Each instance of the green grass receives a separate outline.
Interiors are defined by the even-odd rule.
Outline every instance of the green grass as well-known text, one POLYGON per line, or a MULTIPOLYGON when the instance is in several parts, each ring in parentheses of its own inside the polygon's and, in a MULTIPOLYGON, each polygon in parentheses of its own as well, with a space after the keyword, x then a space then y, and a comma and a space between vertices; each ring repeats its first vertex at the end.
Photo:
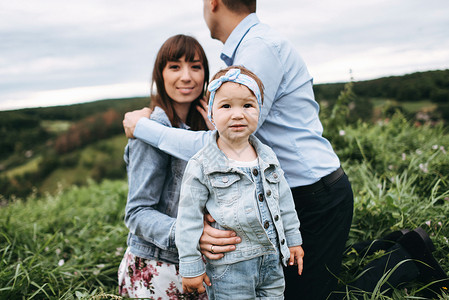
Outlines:
MULTIPOLYGON (((404 119, 401 115, 397 115, 390 120, 373 125, 362 123, 342 128, 337 136, 330 137, 334 146, 343 162, 344 169, 348 174, 353 186, 355 201, 353 222, 348 243, 349 245, 362 241, 375 239, 395 230, 406 228, 413 229, 420 226, 429 233, 437 249, 433 254, 444 270, 449 270, 449 219, 449 173, 449 136, 445 128, 425 126, 415 127, 404 119)), ((344 257, 344 270, 340 276, 343 282, 350 285, 366 264, 383 253, 377 253, 372 257, 359 257, 355 252, 344 257)), ((403 289, 393 291, 393 299, 416 299, 421 284, 412 284, 403 289)), ((366 294, 367 299, 391 299, 379 293, 366 294)), ((449 299, 449 295, 445 295, 442 299, 449 299)))
POLYGON ((126 202, 127 186, 125 181, 106 181, 99 185, 91 183, 89 186, 81 188, 74 187, 66 192, 41 198, 30 197, 26 202, 18 200, 0 210, 0 299, 15 299, 24 297, 28 299, 73 299, 75 295, 87 295, 91 292, 101 290, 116 294, 116 272, 126 244, 127 230, 123 224, 124 207, 126 202))
MULTIPOLYGON (((74 186, 54 194, 41 197, 31 196, 24 200, 16 200, 0 209, 0 299, 96 299, 117 298, 117 269, 126 246, 127 230, 123 223, 124 209, 126 203, 127 187, 126 180, 108 181, 97 184, 91 180, 87 186, 79 187, 74 186)), ((373 125, 362 123, 338 128, 337 135, 329 137, 339 155, 352 183, 355 196, 354 218, 347 246, 359 241, 375 239, 396 229, 423 227, 429 234, 436 247, 434 256, 445 270, 449 270, 449 173, 449 135, 443 127, 415 127, 399 115, 389 121, 373 125)), ((344 257, 343 270, 339 277, 343 283, 350 284, 368 262, 383 253, 376 253, 370 257, 361 257, 353 252, 344 257)), ((389 295, 378 292, 362 294, 363 299, 424 299, 419 290, 425 285, 414 282, 401 289, 395 290, 389 295)), ((79 161, 86 166, 93 161, 104 159, 100 154, 114 145, 122 151, 126 139, 118 137, 104 144, 93 146, 79 155, 79 161)), ((440 299, 449 299, 449 294, 434 297, 440 299)), ((353 299, 355 294, 347 293, 347 299, 353 299)), ((387 272, 380 284, 389 276, 387 272)))
POLYGON ((40 192, 48 191, 53 192, 60 188, 64 189, 73 185, 84 185, 90 179, 97 179, 101 174, 100 166, 108 166, 120 173, 116 177, 124 178, 127 175, 123 161, 123 151, 127 141, 126 137, 122 134, 111 138, 103 140, 64 156, 74 156, 78 159, 75 165, 67 167, 59 167, 46 178, 40 187, 40 192))
POLYGON ((11 177, 21 175, 28 172, 34 172, 38 170, 39 164, 42 160, 42 156, 39 155, 32 158, 24 164, 7 171, 3 172, 7 177, 11 177))
POLYGON ((39 187, 38 191, 43 192, 54 193, 59 190, 64 190, 74 185, 82 186, 86 184, 88 180, 91 180, 90 171, 81 166, 80 167, 70 168, 59 168, 52 172, 43 182, 39 187))
POLYGON ((54 120, 45 120, 41 122, 42 127, 49 132, 54 134, 58 134, 66 131, 69 129, 73 122, 69 121, 59 120, 52 121, 54 120))
POLYGON ((87 167, 96 165, 98 161, 109 160, 110 164, 117 161, 109 159, 113 158, 114 159, 120 157, 122 160, 123 156, 124 149, 127 143, 127 138, 122 133, 111 138, 99 141, 99 142, 88 146, 84 148, 80 153, 80 164, 81 164, 87 167))
POLYGON ((432 111, 436 109, 437 108, 437 104, 433 102, 429 101, 418 101, 414 102, 404 102, 400 104, 409 112, 415 113, 419 111, 432 111))
MULTIPOLYGON (((97 181, 104 177, 113 178, 125 178, 126 172, 123 160, 123 153, 127 140, 123 133, 113 137, 96 142, 76 151, 58 156, 59 166, 44 178, 42 183, 37 186, 37 190, 42 193, 47 192, 53 193, 61 188, 66 188, 75 185, 85 185, 89 179, 93 179, 97 181)), ((26 162, 26 163, 1 173, 9 177, 20 175, 29 172, 34 172, 38 169, 42 159, 42 155, 38 155, 26 162)))
POLYGON ((436 109, 437 105, 433 102, 429 100, 413 101, 397 101, 393 99, 370 98, 371 102, 372 101, 374 108, 379 109, 385 106, 386 105, 394 105, 403 107, 408 113, 416 113, 419 111, 432 111, 436 109))

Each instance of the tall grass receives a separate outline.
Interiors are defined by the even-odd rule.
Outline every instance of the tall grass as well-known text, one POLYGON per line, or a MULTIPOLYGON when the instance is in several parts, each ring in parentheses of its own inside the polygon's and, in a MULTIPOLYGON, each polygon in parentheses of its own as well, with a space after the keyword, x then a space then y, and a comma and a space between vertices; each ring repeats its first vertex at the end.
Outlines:
MULTIPOLYGON (((16 200, 0 209, 0 299, 60 299, 117 298, 117 285, 116 272, 126 246, 127 230, 123 223, 124 209, 126 203, 127 185, 125 180, 104 182, 97 184, 92 182, 86 187, 74 187, 56 194, 42 197, 31 196, 23 200, 16 200)), ((359 241, 375 239, 396 229, 423 227, 430 235, 436 247, 434 256, 445 270, 449 270, 449 194, 448 190, 449 178, 449 136, 443 127, 416 127, 397 114, 391 120, 376 124, 359 123, 351 125, 339 125, 330 138, 352 183, 355 196, 355 210, 348 246, 359 241)), ((349 253, 344 257, 343 272, 339 276, 343 284, 350 284, 368 262, 384 253, 379 252, 369 257, 361 257, 354 253, 349 253)), ((386 294, 376 290, 373 294, 365 293, 360 296, 365 299, 423 299, 420 290, 425 285, 415 282, 405 287, 386 294)), ((379 288, 387 279, 390 273, 386 272, 378 284, 379 288)), ((434 298, 449 299, 448 293, 434 298)), ((348 292, 347 298, 355 297, 354 293, 348 292)))
POLYGON ((117 284, 116 276, 118 265, 123 254, 126 241, 127 230, 123 224, 124 207, 126 203, 127 184, 123 181, 106 181, 99 185, 94 184, 81 188, 74 187, 66 192, 41 198, 30 197, 25 201, 17 201, 0 209, 0 299, 70 299, 90 295, 93 291, 115 293, 117 284))
MULTIPOLYGON (((395 230, 421 227, 428 232, 437 249, 433 254, 444 270, 449 270, 449 200, 449 137, 443 126, 435 127, 425 126, 417 127, 406 121, 402 114, 397 114, 390 120, 385 120, 375 125, 363 123, 344 127, 331 137, 352 183, 355 197, 354 217, 349 239, 348 245, 362 241, 375 239, 395 230)), ((340 276, 344 284, 350 284, 362 270, 365 265, 385 253, 381 251, 369 257, 360 256, 352 251, 344 259, 344 272, 340 276)), ((372 294, 361 294, 368 299, 417 299, 424 284, 413 283, 405 288, 384 294, 377 290, 372 294)), ((389 274, 386 269, 385 277, 379 281, 379 287, 387 281, 389 274)), ((449 295, 445 294, 440 299, 449 299, 449 295)), ((348 299, 355 294, 348 293, 348 299)))

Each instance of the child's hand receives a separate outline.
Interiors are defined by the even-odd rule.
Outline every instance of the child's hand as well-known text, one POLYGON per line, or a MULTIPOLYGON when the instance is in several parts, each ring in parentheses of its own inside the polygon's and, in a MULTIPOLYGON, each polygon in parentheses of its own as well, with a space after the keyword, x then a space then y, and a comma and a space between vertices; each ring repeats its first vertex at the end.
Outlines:
POLYGON ((206 285, 211 286, 211 283, 209 278, 206 273, 203 274, 197 277, 187 278, 183 277, 182 279, 182 283, 183 291, 186 292, 191 293, 196 291, 199 293, 204 293, 206 290, 203 284, 203 280, 206 285))
POLYGON ((298 274, 300 275, 302 274, 303 266, 303 262, 304 252, 301 246, 295 246, 293 247, 289 247, 290 253, 289 266, 297 265, 298 267, 298 274))

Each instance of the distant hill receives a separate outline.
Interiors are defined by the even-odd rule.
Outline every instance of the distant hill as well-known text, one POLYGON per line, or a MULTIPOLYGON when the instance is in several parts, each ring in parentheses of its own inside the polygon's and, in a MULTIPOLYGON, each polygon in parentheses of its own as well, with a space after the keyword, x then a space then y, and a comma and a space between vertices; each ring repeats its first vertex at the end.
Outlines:
MULTIPOLYGON (((8 111, 0 111, 0 156, 2 161, 15 152, 26 151, 31 149, 60 133, 61 130, 52 130, 48 127, 54 125, 56 121, 60 122, 65 121, 67 125, 66 130, 75 123, 79 121, 84 120, 83 124, 89 123, 88 117, 97 115, 97 120, 101 120, 100 115, 108 113, 105 119, 114 122, 108 128, 99 124, 96 130, 103 129, 109 129, 109 136, 120 132, 122 116, 128 111, 150 105, 149 97, 135 98, 111 99, 70 105, 47 107, 31 108, 8 111), (116 122, 111 120, 111 114, 116 119, 121 119, 116 122)), ((89 122, 94 123, 95 119, 89 122)))
MULTIPOLYGON (((122 115, 131 108, 148 106, 150 101, 150 97, 135 97, 133 98, 107 99, 90 102, 67 105, 45 107, 29 108, 6 111, 0 111, 0 120, 9 115, 18 116, 25 116, 34 117, 43 120, 61 120, 76 121, 96 113, 104 112, 109 109, 113 109, 122 115)), ((10 122, 14 118, 8 118, 10 122)), ((1 122, 0 127, 1 127, 4 122, 1 122)))
MULTIPOLYGON (((439 70, 422 72, 418 72, 401 76, 394 76, 384 77, 376 79, 363 81, 354 81, 353 90, 356 95, 360 97, 373 98, 384 98, 393 99, 397 101, 416 101, 429 100, 436 103, 449 103, 449 69, 444 70, 439 70)), ((327 84, 320 84, 314 85, 315 98, 319 101, 321 100, 332 101, 336 99, 344 87, 345 83, 331 83, 327 84)))
MULTIPOLYGON (((140 98, 109 99, 70 105, 0 111, 0 196, 10 197, 12 195, 23 197, 34 191, 41 192, 55 190, 60 182, 83 185, 89 177, 97 181, 106 178, 123 178, 126 174, 122 158, 124 146, 127 140, 123 133, 122 120, 125 112, 148 106, 151 101, 147 96, 140 98)), ((427 124, 433 125, 444 120, 449 121, 449 70, 437 70, 356 82, 320 84, 314 86, 315 97, 321 105, 320 116, 325 126, 325 135, 331 134, 332 129, 338 133, 337 126, 329 126, 328 120, 335 119, 336 112, 343 117, 340 123, 357 124, 360 120, 369 123, 377 120, 390 118, 399 110, 408 119, 412 120, 416 125, 427 124)))
POLYGON ((122 120, 125 112, 148 106, 150 101, 148 97, 140 98, 112 99, 71 105, 13 110, 0 112, 0 195, 7 196, 13 195, 22 196, 28 195, 35 188, 52 186, 54 191, 56 182, 64 180, 69 184, 77 183, 85 184, 87 178, 92 178, 98 180, 105 177, 112 178, 121 178, 125 175, 122 157, 126 139, 123 133, 122 120))

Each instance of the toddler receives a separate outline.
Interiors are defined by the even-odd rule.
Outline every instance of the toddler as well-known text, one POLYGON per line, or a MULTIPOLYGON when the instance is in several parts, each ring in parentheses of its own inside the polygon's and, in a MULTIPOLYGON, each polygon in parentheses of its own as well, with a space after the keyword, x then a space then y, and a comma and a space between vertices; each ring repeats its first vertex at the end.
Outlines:
POLYGON ((261 108, 263 101, 263 84, 257 76, 243 67, 232 66, 218 72, 209 85, 209 95, 208 117, 217 129, 209 143, 196 154, 187 164, 182 183, 175 237, 180 259, 179 270, 182 277, 182 284, 185 292, 204 291, 203 281, 206 285, 209 299, 254 299, 259 298, 282 299, 285 285, 282 265, 298 265, 298 273, 302 274, 303 260, 302 238, 299 229, 300 225, 290 190, 274 152, 252 135, 257 128, 261 108), (242 240, 234 251, 226 253, 221 259, 204 262, 199 247, 199 242, 203 229, 203 218, 206 211, 216 220, 215 228, 234 230, 242 240))

